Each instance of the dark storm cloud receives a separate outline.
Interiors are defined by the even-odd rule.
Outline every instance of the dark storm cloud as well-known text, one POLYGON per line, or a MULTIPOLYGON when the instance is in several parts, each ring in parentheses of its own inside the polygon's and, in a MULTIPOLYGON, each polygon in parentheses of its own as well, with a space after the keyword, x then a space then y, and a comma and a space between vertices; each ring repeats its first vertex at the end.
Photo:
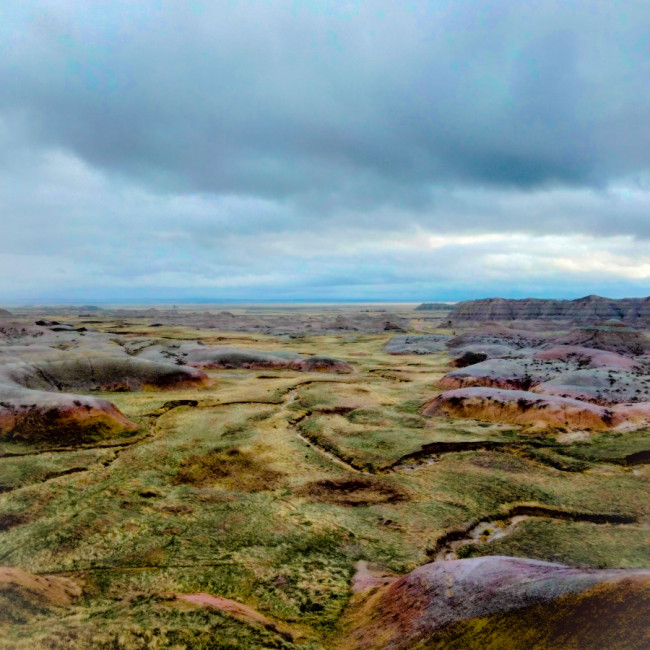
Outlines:
POLYGON ((190 0, 5 0, 0 6, 0 211, 4 227, 0 243, 0 270, 21 268, 11 296, 66 284, 71 292, 147 292, 162 288, 182 294, 203 287, 237 295, 269 287, 286 297, 310 293, 341 298, 355 286, 359 296, 419 297, 436 290, 451 298, 483 277, 490 291, 516 277, 540 293, 566 288, 566 273, 582 288, 586 271, 601 286, 621 287, 617 282, 646 282, 650 276, 647 243, 650 233, 650 14, 646 1, 463 1, 353 2, 248 0, 221 2, 190 0), (575 267, 567 257, 572 249, 584 261, 575 267))
POLYGON ((373 200, 390 199, 391 192, 410 194, 412 186, 455 180, 527 187, 547 183, 602 182, 648 164, 650 131, 647 127, 650 45, 643 36, 650 30, 647 3, 631 1, 623 6, 609 2, 536 3, 506 2, 281 2, 77 2, 9 2, 3 12, 1 82, 3 109, 26 115, 36 138, 71 149, 91 163, 175 186, 210 191, 282 196, 311 189, 330 190, 356 174, 362 188, 371 184, 373 200))

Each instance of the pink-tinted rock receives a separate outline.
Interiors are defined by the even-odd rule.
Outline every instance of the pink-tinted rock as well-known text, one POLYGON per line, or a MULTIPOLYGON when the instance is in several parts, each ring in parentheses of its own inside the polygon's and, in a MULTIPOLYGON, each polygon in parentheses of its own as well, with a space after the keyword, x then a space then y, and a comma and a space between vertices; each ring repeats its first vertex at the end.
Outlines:
POLYGON ((593 368, 568 372, 534 387, 532 391, 536 393, 566 397, 606 405, 628 402, 644 402, 650 400, 650 376, 637 372, 622 371, 605 368, 593 368))
POLYGON ((639 364, 635 359, 612 352, 603 350, 571 345, 559 345, 537 352, 532 358, 536 360, 553 361, 565 361, 574 362, 582 367, 593 368, 609 368, 623 370, 628 370, 637 368, 639 364))
POLYGON ((548 380, 564 372, 571 367, 562 362, 540 361, 529 359, 490 359, 485 361, 456 370, 446 374, 439 382, 439 386, 446 389, 461 388, 476 386, 522 390, 527 390, 531 387, 548 380))
POLYGON ((538 333, 527 330, 515 329, 501 325, 497 323, 483 323, 478 327, 462 333, 452 338, 447 341, 447 347, 451 349, 469 345, 506 345, 513 349, 534 348, 539 346, 547 342, 547 336, 543 334, 538 333))
MULTIPOLYGON (((466 631, 462 626, 462 622, 480 619, 488 623, 492 616, 498 617, 531 607, 549 604, 548 614, 562 607, 560 622, 573 620, 576 607, 589 608, 586 614, 602 619, 603 629, 615 625, 623 647, 634 647, 647 638, 648 624, 647 619, 640 630, 631 629, 630 622, 636 618, 620 610, 621 599, 627 596, 627 605, 632 609, 639 607, 647 613, 650 570, 586 570, 524 558, 491 556, 486 557, 431 563, 418 568, 388 585, 366 595, 358 594, 346 621, 344 648, 348 650, 399 650, 415 647, 446 647, 440 634, 450 628, 461 634, 466 631), (568 596, 586 593, 586 597, 579 600, 568 596), (426 644, 436 641, 436 646, 426 644), (602 584, 605 590, 597 589, 602 584)), ((581 645, 582 629, 571 629, 570 634, 575 647, 596 647, 589 644, 591 634, 585 634, 585 645, 581 645)), ((532 637, 544 640, 546 620, 533 619, 532 637)), ((516 645, 510 646, 507 638, 501 638, 494 647, 527 647, 516 645)), ((551 640, 559 645, 534 645, 534 647, 563 647, 561 637, 551 640)))
POLYGON ((12 391, 0 384, 0 439, 30 442, 45 442, 59 444, 67 444, 85 442, 107 438, 120 433, 137 430, 138 426, 127 418, 109 401, 89 396, 26 390, 20 391, 12 391))
POLYGON ((621 420, 621 424, 616 429, 622 431, 634 430, 643 427, 650 426, 650 401, 646 402, 634 403, 625 403, 616 405, 611 409, 616 413, 617 419, 621 420))

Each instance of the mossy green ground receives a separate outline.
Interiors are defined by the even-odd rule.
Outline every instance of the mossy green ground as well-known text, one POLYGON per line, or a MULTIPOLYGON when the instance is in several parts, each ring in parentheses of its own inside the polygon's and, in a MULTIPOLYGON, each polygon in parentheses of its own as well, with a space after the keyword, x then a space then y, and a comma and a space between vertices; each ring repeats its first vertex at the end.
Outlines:
POLYGON ((84 583, 84 598, 69 609, 37 611, 19 622, 0 619, 0 637, 7 647, 336 648, 337 623, 348 602, 355 563, 361 559, 379 563, 400 574, 428 561, 427 551, 446 530, 494 515, 513 503, 535 503, 582 512, 627 514, 639 523, 618 526, 566 521, 533 520, 522 523, 510 536, 489 545, 463 547, 463 555, 510 554, 594 567, 650 567, 648 466, 627 467, 608 461, 650 447, 650 432, 599 436, 561 445, 554 436, 532 438, 524 431, 483 422, 422 418, 419 407, 438 392, 436 382, 449 368, 447 355, 391 356, 381 352, 390 335, 357 335, 352 341, 332 336, 285 340, 265 336, 209 333, 186 329, 131 327, 135 333, 336 356, 349 362, 358 370, 352 375, 243 370, 211 371, 212 385, 202 390, 106 394, 128 417, 142 424, 139 432, 125 441, 108 441, 91 449, 49 452, 4 443, 0 453, 39 453, 0 459, 0 563, 39 573, 62 573, 84 583), (170 594, 204 592, 240 601, 299 631, 295 641, 215 611, 178 603, 170 594), (392 471, 385 469, 430 442, 488 441, 510 443, 513 448, 443 453, 432 462, 392 471), (339 481, 360 493, 354 505, 346 505, 330 486, 339 481), (199 405, 164 409, 170 401, 194 399, 199 405), (350 464, 349 468, 317 449, 318 444, 350 464), (399 493, 400 499, 386 500, 382 495, 399 493))

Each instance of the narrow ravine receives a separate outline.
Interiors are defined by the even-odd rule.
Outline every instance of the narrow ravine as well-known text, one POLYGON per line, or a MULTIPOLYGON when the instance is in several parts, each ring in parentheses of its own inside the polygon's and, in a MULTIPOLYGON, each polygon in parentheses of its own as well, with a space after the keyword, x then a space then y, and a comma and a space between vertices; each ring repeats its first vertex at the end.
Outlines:
POLYGON ((485 517, 478 521, 473 522, 461 529, 452 529, 440 537, 435 546, 427 551, 427 555, 434 561, 441 561, 458 559, 457 551, 462 547, 471 544, 483 545, 491 543, 510 535, 522 522, 533 519, 559 520, 577 522, 586 522, 603 525, 627 525, 636 523, 637 519, 631 516, 614 513, 592 513, 566 510, 538 505, 518 504, 510 507, 502 513, 485 517))

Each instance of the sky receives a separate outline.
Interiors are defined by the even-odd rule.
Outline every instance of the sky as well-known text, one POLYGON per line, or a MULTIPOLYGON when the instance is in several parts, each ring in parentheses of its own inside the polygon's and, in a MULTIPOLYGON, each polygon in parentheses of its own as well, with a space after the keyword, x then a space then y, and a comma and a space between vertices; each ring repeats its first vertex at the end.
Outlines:
POLYGON ((2 0, 0 7, 0 303, 208 301, 451 301, 491 296, 575 298, 592 293, 614 297, 650 295, 650 5, 646 0, 371 0, 364 1, 286 0, 2 0))

